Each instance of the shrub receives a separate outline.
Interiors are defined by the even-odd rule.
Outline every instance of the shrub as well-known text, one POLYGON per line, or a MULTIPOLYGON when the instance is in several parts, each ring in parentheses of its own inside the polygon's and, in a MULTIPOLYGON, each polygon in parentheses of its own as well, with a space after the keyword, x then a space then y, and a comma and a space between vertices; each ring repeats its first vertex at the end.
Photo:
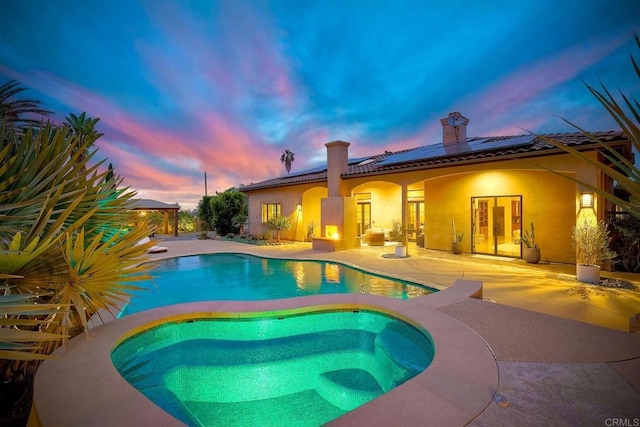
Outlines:
POLYGON ((640 219, 629 215, 628 217, 617 221, 614 225, 614 233, 615 237, 612 241, 612 248, 617 252, 619 264, 624 270, 631 272, 640 272, 640 219))
POLYGON ((291 227, 291 223, 288 217, 284 216, 280 216, 278 217, 272 218, 267 221, 266 226, 268 229, 276 231, 277 241, 280 242, 280 231, 287 230, 291 227))
POLYGON ((401 221, 397 220, 393 220, 392 223, 392 228, 389 233, 389 237, 391 241, 400 242, 402 242, 403 238, 403 232, 402 225, 401 221))
POLYGON ((572 242, 576 252, 577 263, 591 265, 598 265, 602 262, 611 260, 616 257, 616 253, 609 250, 609 245, 611 240, 607 226, 604 221, 599 221, 592 223, 584 219, 575 226, 573 228, 572 242))
POLYGON ((211 204, 211 200, 213 196, 204 196, 199 202, 197 209, 197 216, 201 223, 203 231, 211 231, 213 228, 213 217, 214 213, 211 204))
POLYGON ((272 240, 273 236, 272 231, 270 230, 263 230, 258 234, 258 238, 259 240, 268 241, 272 240))
POLYGON ((214 229, 219 235, 223 236, 231 233, 238 234, 248 215, 247 198, 245 194, 234 188, 231 188, 221 193, 217 193, 212 198, 210 203, 213 214, 212 224, 214 229))
POLYGON ((194 216, 191 212, 180 210, 178 214, 178 230, 181 232, 193 232, 195 229, 195 220, 194 216))

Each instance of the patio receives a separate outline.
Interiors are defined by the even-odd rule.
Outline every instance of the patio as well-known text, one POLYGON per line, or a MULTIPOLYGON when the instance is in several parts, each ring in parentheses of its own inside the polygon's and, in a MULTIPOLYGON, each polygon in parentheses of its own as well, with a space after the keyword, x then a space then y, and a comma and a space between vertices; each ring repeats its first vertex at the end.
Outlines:
MULTIPOLYGON (((381 255, 394 252, 390 246, 368 247, 338 252, 313 251, 309 242, 277 246, 255 246, 223 241, 197 240, 192 234, 176 238, 166 238, 162 242, 170 251, 151 256, 155 258, 215 252, 244 252, 262 256, 298 259, 320 259, 340 262, 374 272, 443 288, 449 287, 458 279, 483 282, 483 300, 465 298, 432 305, 433 316, 444 316, 458 322, 483 341, 493 354, 499 377, 495 401, 487 400, 486 405, 468 424, 479 426, 522 425, 602 425, 613 419, 638 420, 640 404, 640 334, 628 334, 629 318, 640 308, 640 277, 634 274, 612 273, 612 277, 634 285, 635 289, 605 288, 576 282, 572 265, 552 264, 530 265, 521 260, 499 259, 427 250, 410 245, 407 259, 384 259, 381 255)), ((341 426, 372 425, 392 425, 399 415, 427 402, 413 392, 411 399, 397 401, 390 393, 330 423, 341 426)), ((37 388, 44 380, 37 378, 34 398, 39 412, 50 416, 55 409, 48 408, 37 388)), ((87 405, 111 408, 107 402, 93 399, 97 392, 88 381, 86 387, 87 405)), ((456 398, 451 398, 445 412, 462 410, 456 398)), ((430 420, 415 419, 402 423, 409 425, 425 425, 430 420)), ((431 425, 452 425, 440 418, 431 420, 431 425)))

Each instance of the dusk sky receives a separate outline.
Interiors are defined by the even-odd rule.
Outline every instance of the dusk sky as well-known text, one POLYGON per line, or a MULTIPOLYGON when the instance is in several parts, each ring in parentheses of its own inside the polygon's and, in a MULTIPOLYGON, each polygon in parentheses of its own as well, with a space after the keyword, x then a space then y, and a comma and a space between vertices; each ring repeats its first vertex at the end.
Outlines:
POLYGON ((97 142, 99 158, 107 158, 138 196, 194 208, 204 193, 204 171, 208 175, 208 193, 287 174, 279 156, 287 148, 295 153, 291 174, 326 161, 325 143, 338 139, 351 142, 350 155, 354 157, 437 143, 443 138, 440 119, 457 110, 470 119, 467 136, 518 135, 530 131, 539 133, 575 131, 560 116, 592 131, 617 128, 584 86, 582 81, 640 97, 640 89, 629 59, 630 52, 640 59, 632 31, 640 32, 640 0, 435 1, 367 0, 216 0, 117 0, 39 0, 17 1, 1 0, 0 7, 3 23, 0 33, 0 84, 16 78, 28 90, 21 96, 41 100, 43 108, 53 111, 52 121, 61 122, 71 113, 101 118, 96 128, 105 135, 97 142))

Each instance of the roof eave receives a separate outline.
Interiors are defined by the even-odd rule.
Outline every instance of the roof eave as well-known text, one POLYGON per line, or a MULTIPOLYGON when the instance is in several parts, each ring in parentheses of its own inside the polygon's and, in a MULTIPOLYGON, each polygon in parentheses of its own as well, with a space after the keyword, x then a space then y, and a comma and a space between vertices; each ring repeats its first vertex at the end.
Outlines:
MULTIPOLYGON (((464 166, 472 164, 478 164, 493 163, 501 161, 539 157, 545 157, 555 155, 566 154, 566 152, 558 148, 552 147, 545 148, 534 151, 529 151, 521 153, 506 154, 493 157, 485 157, 463 160, 454 160, 432 163, 425 165, 424 163, 411 166, 403 166, 399 163, 397 167, 391 167, 380 170, 373 170, 368 172, 345 174, 341 176, 344 179, 353 179, 362 177, 386 175, 397 173, 401 173, 410 172, 428 169, 438 169, 455 166, 464 166)), ((581 151, 595 150, 595 146, 591 145, 588 147, 574 147, 581 151)), ((438 159, 429 159, 433 161, 438 159)), ((446 158, 441 159, 446 160, 446 158)))
POLYGON ((293 186, 298 185, 302 185, 310 183, 327 182, 326 178, 316 178, 293 183, 289 182, 284 182, 262 186, 254 186, 250 188, 246 188, 252 186, 250 185, 238 188, 239 191, 247 193, 253 191, 275 188, 293 186))

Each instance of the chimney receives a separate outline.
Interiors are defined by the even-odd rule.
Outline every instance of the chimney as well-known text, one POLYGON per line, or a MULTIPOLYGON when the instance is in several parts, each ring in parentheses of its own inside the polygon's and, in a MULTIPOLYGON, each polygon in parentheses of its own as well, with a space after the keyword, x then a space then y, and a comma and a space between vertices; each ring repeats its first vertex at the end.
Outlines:
POLYGON ((463 116, 458 112, 453 112, 448 114, 448 117, 440 120, 443 127, 443 145, 452 145, 461 142, 466 142, 466 130, 469 119, 463 116))
POLYGON ((350 143, 342 141, 335 141, 325 144, 327 149, 327 172, 328 194, 329 197, 336 196, 349 196, 342 181, 341 174, 348 172, 348 148, 350 143))

